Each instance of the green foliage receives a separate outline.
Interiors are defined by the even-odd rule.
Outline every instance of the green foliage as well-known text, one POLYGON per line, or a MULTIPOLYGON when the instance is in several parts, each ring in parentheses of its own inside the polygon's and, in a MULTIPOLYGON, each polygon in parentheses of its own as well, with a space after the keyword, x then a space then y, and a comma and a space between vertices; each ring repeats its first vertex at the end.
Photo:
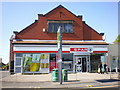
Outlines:
POLYGON ((2 66, 2 69, 4 69, 8 67, 9 65, 10 64, 5 64, 7 65, 2 66))
POLYGON ((120 35, 118 35, 118 36, 115 40, 114 42, 120 42, 120 35))

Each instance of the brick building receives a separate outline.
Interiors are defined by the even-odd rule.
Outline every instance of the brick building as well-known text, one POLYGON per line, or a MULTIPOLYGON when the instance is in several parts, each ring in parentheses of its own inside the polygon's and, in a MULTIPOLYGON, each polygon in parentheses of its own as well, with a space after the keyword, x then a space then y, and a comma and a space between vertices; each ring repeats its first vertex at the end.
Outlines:
POLYGON ((88 25, 82 20, 82 16, 79 15, 77 16, 67 9, 61 5, 60 5, 44 15, 42 14, 38 14, 38 20, 35 20, 35 22, 19 32, 15 31, 10 40, 10 66, 11 72, 13 72, 18 73, 16 72, 25 73, 49 73, 53 68, 57 68, 57 35, 56 33, 60 25, 62 28, 62 49, 63 54, 62 56, 63 64, 63 68, 67 69, 71 72, 76 72, 74 71, 83 72, 93 72, 97 70, 97 68, 98 64, 102 61, 103 63, 108 61, 105 58, 108 52, 108 44, 104 41, 103 37, 104 33, 99 33, 92 28, 88 25))

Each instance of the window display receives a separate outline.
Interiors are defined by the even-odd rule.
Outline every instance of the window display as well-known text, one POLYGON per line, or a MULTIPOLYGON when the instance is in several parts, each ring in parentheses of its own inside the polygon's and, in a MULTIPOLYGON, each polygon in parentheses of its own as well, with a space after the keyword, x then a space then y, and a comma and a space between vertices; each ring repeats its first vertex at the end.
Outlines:
POLYGON ((73 54, 68 53, 70 54, 65 53, 67 54, 63 54, 62 57, 62 62, 63 60, 62 64, 63 62, 62 67, 63 69, 67 69, 69 71, 73 71, 73 54))
POLYGON ((49 73, 49 54, 23 54, 23 72, 37 72, 42 73, 40 72, 45 73, 49 73))

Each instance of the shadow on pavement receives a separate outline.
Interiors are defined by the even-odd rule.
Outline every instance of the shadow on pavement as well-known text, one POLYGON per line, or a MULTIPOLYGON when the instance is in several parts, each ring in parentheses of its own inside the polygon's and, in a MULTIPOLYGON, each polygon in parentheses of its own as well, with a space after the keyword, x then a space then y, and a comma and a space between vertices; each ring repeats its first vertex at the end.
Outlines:
POLYGON ((95 80, 102 83, 113 82, 119 82, 120 80, 116 79, 105 79, 101 80, 95 80))

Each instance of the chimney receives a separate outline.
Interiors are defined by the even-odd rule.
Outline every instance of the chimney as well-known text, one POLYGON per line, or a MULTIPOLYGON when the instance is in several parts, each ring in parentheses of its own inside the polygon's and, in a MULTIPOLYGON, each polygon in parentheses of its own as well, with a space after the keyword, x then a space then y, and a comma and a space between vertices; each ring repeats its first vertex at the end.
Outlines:
POLYGON ((38 14, 38 16, 43 17, 45 16, 42 14, 38 14))
POLYGON ((13 32, 15 35, 19 33, 18 31, 13 31, 13 32))
POLYGON ((102 37, 103 41, 105 41, 106 37, 104 33, 100 33, 100 34, 102 37))
POLYGON ((104 36, 104 33, 100 33, 101 36, 104 36))
POLYGON ((81 19, 82 19, 82 15, 78 15, 77 17, 81 19))
POLYGON ((82 22, 85 24, 85 21, 82 22))
POLYGON ((36 23, 38 20, 35 20, 36 23))

